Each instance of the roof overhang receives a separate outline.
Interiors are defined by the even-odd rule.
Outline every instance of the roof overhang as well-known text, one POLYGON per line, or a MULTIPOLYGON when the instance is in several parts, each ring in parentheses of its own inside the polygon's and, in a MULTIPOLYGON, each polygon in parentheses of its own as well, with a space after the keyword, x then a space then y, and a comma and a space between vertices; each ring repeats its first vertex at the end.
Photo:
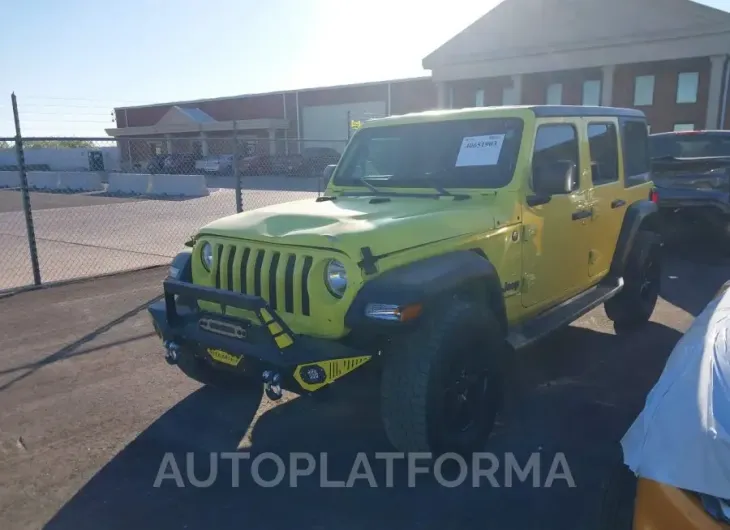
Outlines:
POLYGON ((284 119, 268 119, 261 119, 222 121, 199 123, 156 124, 151 126, 111 128, 105 130, 108 135, 113 137, 128 136, 142 136, 168 134, 195 133, 217 132, 255 130, 275 130, 288 129, 290 126, 289 121, 284 119))
POLYGON ((711 56, 730 54, 730 31, 725 30, 699 34, 677 33, 649 38, 607 42, 580 43, 567 46, 549 46, 536 49, 520 49, 504 50, 494 54, 484 55, 468 55, 445 57, 428 56, 423 62, 424 68, 432 70, 434 81, 452 81, 532 73, 600 67, 607 65, 616 65, 711 56))

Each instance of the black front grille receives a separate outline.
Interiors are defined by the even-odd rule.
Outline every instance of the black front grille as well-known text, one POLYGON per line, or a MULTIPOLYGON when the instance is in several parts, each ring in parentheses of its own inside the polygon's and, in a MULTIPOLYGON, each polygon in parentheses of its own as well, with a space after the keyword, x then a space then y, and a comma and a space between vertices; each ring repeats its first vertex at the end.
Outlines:
POLYGON ((310 299, 308 289, 308 281, 314 259, 310 256, 252 247, 226 244, 227 245, 217 245, 214 257, 215 288, 224 289, 264 297, 274 310, 310 316, 310 299))

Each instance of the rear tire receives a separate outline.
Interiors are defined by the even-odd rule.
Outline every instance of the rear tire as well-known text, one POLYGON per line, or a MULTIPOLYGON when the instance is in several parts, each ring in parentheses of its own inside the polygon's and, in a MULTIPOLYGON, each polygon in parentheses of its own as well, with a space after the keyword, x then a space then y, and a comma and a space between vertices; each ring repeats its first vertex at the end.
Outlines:
POLYGON ((381 379, 381 411, 383 424, 388 438, 396 449, 403 452, 417 451, 441 454, 451 452, 466 455, 483 449, 492 430, 502 400, 503 382, 501 361, 506 350, 505 343, 493 314, 482 305, 460 300, 451 300, 449 308, 427 317, 417 331, 393 343, 386 360, 381 379))
POLYGON ((647 231, 639 231, 627 261, 624 277, 624 287, 615 297, 607 301, 604 305, 605 311, 609 319, 613 321, 617 331, 630 330, 646 323, 650 318, 656 306, 661 286, 661 247, 656 233, 647 231))

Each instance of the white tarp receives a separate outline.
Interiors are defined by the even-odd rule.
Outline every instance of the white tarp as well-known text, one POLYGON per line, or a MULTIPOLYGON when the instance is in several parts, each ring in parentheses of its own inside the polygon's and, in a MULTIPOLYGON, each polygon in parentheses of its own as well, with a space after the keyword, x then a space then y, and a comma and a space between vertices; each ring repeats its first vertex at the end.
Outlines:
POLYGON ((724 499, 730 498, 730 289, 724 295, 713 300, 695 320, 690 328, 675 347, 658 381, 648 396, 643 410, 622 439, 625 463, 636 475, 675 487, 724 499))

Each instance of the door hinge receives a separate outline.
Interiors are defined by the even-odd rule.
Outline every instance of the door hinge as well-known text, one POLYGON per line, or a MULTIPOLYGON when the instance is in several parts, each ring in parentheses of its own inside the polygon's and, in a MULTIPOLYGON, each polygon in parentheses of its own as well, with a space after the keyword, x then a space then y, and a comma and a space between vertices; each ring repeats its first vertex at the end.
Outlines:
POLYGON ((522 236, 523 241, 527 241, 530 240, 536 235, 537 231, 536 227, 533 225, 523 225, 523 238, 522 236))
POLYGON ((524 293, 529 291, 531 286, 533 286, 536 280, 536 276, 531 273, 524 273, 520 291, 524 293))

